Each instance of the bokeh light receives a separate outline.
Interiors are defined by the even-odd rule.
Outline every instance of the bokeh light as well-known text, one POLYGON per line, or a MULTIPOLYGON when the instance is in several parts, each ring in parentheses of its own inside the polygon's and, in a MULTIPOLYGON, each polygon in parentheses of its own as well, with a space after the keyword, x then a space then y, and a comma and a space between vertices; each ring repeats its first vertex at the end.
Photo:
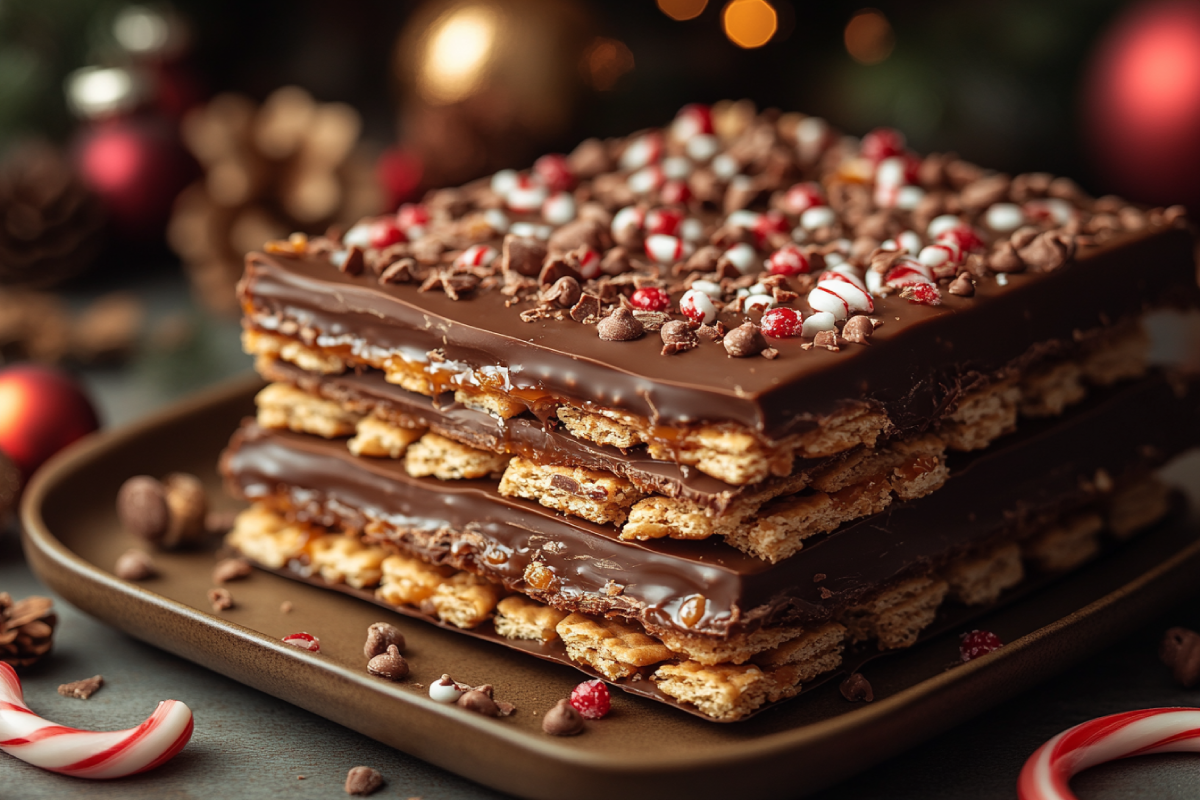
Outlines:
POLYGON ((844 32, 845 47, 849 55, 855 60, 865 65, 871 65, 880 63, 888 58, 894 49, 895 37, 891 24, 879 10, 867 8, 857 12, 848 23, 844 32))
POLYGON ((774 8, 764 0, 732 0, 724 8, 722 15, 723 28, 729 39, 740 47, 748 49, 760 47, 770 41, 778 27, 778 17, 774 8))
POLYGON ((607 91, 612 89, 619 78, 633 69, 635 64, 633 54, 625 44, 618 40, 605 37, 597 37, 584 52, 581 62, 581 69, 587 82, 597 91, 607 91))
POLYGON ((431 103, 442 105, 458 102, 470 96, 482 85, 495 42, 500 21, 497 12, 488 5, 468 5, 452 9, 437 20, 430 28, 426 38, 418 76, 418 85, 423 96, 431 103))
POLYGON ((701 14, 707 6, 707 0, 656 0, 658 8, 668 16, 677 21, 683 21, 693 19, 701 14))

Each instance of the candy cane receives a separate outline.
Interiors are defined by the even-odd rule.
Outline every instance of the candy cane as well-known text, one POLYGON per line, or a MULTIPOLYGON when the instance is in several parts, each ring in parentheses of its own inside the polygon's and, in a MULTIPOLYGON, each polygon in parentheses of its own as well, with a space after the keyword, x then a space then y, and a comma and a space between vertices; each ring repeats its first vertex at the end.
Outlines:
POLYGON ((1019 777, 1018 792, 1020 800, 1077 800, 1068 786, 1069 779, 1080 771, 1104 762, 1132 756, 1170 752, 1200 752, 1200 708, 1160 708, 1133 711, 1097 718, 1064 731, 1042 745, 1026 762, 1019 777))
POLYGON ((21 685, 14 668, 0 661, 0 750, 40 768, 76 777, 99 779, 119 778, 152 769, 168 761, 186 745, 193 731, 193 718, 190 709, 182 702, 171 700, 160 702, 153 714, 137 728, 111 732, 92 732, 61 726, 37 716, 24 702, 21 685))

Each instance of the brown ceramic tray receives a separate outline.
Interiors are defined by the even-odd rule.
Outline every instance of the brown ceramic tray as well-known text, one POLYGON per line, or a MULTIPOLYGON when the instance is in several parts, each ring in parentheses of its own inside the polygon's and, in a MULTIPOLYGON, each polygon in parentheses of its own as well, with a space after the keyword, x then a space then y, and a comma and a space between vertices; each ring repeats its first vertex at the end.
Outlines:
POLYGON ((30 484, 23 503, 26 554, 37 575, 67 600, 129 634, 464 776, 508 792, 535 798, 657 798, 668 792, 695 798, 793 796, 814 791, 897 753, 1002 702, 1126 634, 1193 590, 1200 559, 1195 526, 1181 514, 1084 570, 977 621, 1010 643, 990 656, 950 669, 959 656, 952 632, 868 666, 877 701, 865 706, 843 700, 834 682, 737 725, 714 724, 654 702, 616 692, 611 715, 575 738, 551 738, 541 733, 539 716, 581 679, 579 672, 385 611, 360 600, 262 572, 230 586, 238 606, 217 616, 206 601, 214 559, 211 551, 157 555, 163 576, 134 586, 108 572, 119 554, 135 542, 118 527, 112 503, 120 483, 131 474, 187 470, 204 477, 215 497, 222 497, 215 469, 218 453, 241 418, 252 412, 252 394, 262 384, 246 379, 199 396, 140 424, 91 439, 53 460, 30 484), (367 624, 388 620, 405 630, 413 673, 407 683, 390 684, 367 675, 361 648, 367 624), (425 687, 444 672, 469 683, 493 683, 498 697, 519 707, 511 718, 491 719, 429 701, 425 687), (310 654, 279 642, 282 635, 305 630, 321 638, 321 654, 310 654), (290 614, 279 610, 284 599, 294 604, 290 614))

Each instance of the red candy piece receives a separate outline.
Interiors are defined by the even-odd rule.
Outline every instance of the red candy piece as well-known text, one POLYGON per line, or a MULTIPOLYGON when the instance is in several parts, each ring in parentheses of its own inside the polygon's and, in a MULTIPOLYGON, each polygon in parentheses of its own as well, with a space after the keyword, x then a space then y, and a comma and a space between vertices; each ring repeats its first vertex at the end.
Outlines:
POLYGON ((372 222, 369 227, 370 245, 374 248, 384 248, 394 244, 406 241, 405 234, 393 219, 384 218, 372 222))
POLYGON ((397 223, 401 230, 406 231, 411 227, 428 225, 430 217, 428 211, 423 204, 406 203, 397 211, 396 218, 397 223))
POLYGON ((609 712, 611 704, 610 693, 605 683, 599 679, 582 682, 573 689, 569 700, 570 704, 586 719, 601 719, 609 712))
POLYGON ((663 185, 660 191, 660 197, 662 202, 673 205, 681 205, 687 202, 692 196, 691 190, 686 182, 681 180, 668 180, 663 185))
POLYGON ((565 156, 558 154, 548 154, 537 159, 533 166, 534 172, 538 174, 549 188, 553 191, 569 191, 575 186, 576 178, 568 164, 565 156))
POLYGON ((643 287, 634 291, 630 298, 630 303, 636 308, 641 310, 661 312, 666 310, 670 305, 670 297, 665 291, 657 287, 643 287))
POLYGON ((787 233, 791 226, 784 214, 777 211, 770 211, 758 217, 753 226, 753 232, 760 247, 766 242, 768 236, 773 233, 787 233))
POLYGON ((937 238, 939 243, 951 243, 958 246, 961 251, 968 252, 982 252, 985 248, 985 244, 971 227, 964 225, 960 225, 942 232, 937 238))
POLYGON ((786 193, 783 204, 786 210, 790 213, 798 215, 809 208, 824 205, 825 201, 819 185, 812 182, 798 183, 789 188, 786 193))
POLYGON ((697 134, 712 134, 714 130, 712 121, 711 110, 707 105, 699 104, 689 104, 682 107, 677 115, 672 129, 680 139, 685 139, 697 134))
POLYGON ((644 228, 648 234, 662 234, 675 236, 684 217, 683 212, 677 209, 657 208, 648 212, 645 217, 644 228))
POLYGON ((283 642, 311 652, 319 652, 320 648, 319 640, 314 636, 305 632, 299 632, 283 637, 283 642))
POLYGON ((893 129, 885 128, 878 128, 865 135, 861 142, 860 155, 873 162, 877 163, 888 157, 904 155, 906 142, 902 133, 893 129))
POLYGON ((799 311, 788 308, 775 308, 767 310, 763 315, 760 322, 761 331, 765 336, 773 338, 794 338, 802 335, 802 315, 799 311))
POLYGON ((940 292, 937 286, 931 283, 919 283, 902 288, 900 296, 904 299, 916 304, 931 305, 936 305, 940 304, 940 292))
POLYGON ((807 273, 810 269, 810 264, 807 257, 797 245, 785 245, 770 256, 767 263, 768 271, 773 274, 788 276, 807 273))
POLYGON ((1003 643, 995 633, 983 630, 974 630, 961 636, 960 647, 962 661, 967 662, 991 652, 1003 646, 1003 643))

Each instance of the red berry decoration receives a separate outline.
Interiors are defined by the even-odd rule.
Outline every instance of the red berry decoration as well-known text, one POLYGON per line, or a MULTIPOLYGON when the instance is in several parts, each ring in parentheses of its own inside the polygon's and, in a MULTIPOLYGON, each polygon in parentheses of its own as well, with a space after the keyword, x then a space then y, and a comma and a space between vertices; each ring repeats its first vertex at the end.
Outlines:
POLYGON ((631 305, 640 310, 658 312, 665 311, 670 305, 670 297, 663 289, 656 287, 643 287, 634 291, 630 298, 631 305))
POLYGON ((568 191, 574 188, 576 179, 566 160, 565 156, 558 154, 549 154, 538 158, 533 167, 534 171, 553 192, 568 191))
POLYGON ((610 711, 611 701, 609 690, 603 681, 597 679, 581 683, 572 690, 569 701, 572 706, 586 719, 601 719, 610 711))
POLYGON ((803 320, 801 312, 788 308, 774 308, 766 311, 760 321, 760 327, 763 334, 768 337, 775 338, 794 338, 802 335, 802 324, 803 320))
POLYGON ((906 142, 902 133, 893 129, 885 128, 878 128, 865 135, 861 142, 860 155, 873 162, 877 163, 888 157, 904 155, 906 142))
POLYGON ((807 273, 810 271, 810 263, 808 258, 797 245, 785 245, 770 256, 767 264, 769 272, 773 274, 788 276, 807 273))
POLYGON ((380 249, 406 241, 405 234, 392 219, 384 218, 370 223, 369 232, 371 247, 380 249))
POLYGON ((961 636, 960 641, 960 652, 962 661, 967 662, 991 652, 1003 646, 1003 643, 995 633, 983 630, 974 630, 961 636))
POLYGON ((74 441, 98 428, 97 416, 89 399, 81 387, 64 372, 50 367, 27 364, 20 364, 0 370, 0 449, 15 465, 26 479, 51 456, 74 441))
POLYGON ((319 640, 314 636, 305 632, 299 632, 283 637, 283 642, 297 647, 310 652, 319 652, 320 648, 319 640))

